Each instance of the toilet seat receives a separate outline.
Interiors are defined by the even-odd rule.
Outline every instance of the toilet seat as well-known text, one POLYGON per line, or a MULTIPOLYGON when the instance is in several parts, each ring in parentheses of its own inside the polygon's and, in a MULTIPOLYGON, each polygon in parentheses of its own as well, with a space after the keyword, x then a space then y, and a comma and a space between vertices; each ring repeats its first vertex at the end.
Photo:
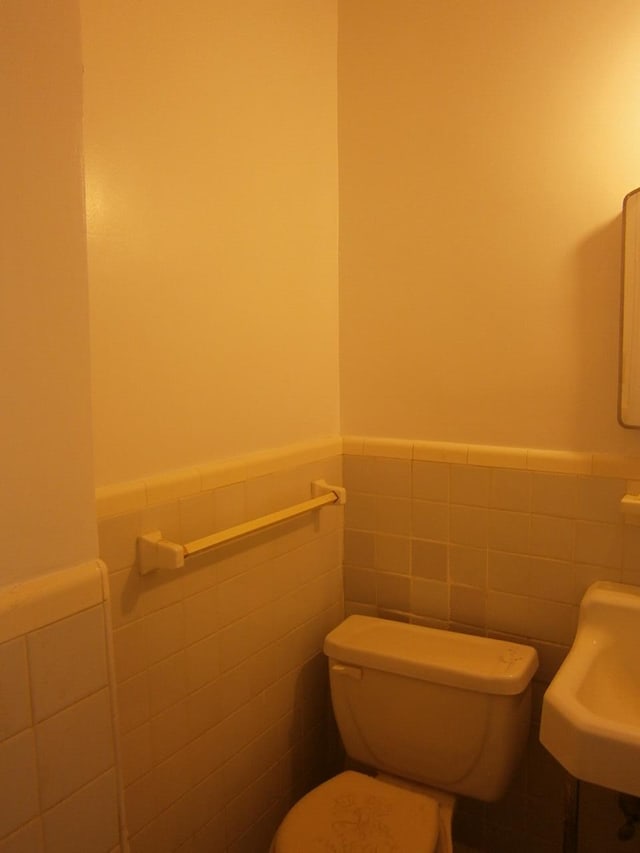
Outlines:
POLYGON ((439 807, 435 800, 355 771, 345 771, 309 792, 290 811, 281 824, 272 844, 271 853, 341 853, 346 850, 356 853, 374 850, 380 853, 436 853, 439 831, 439 807))

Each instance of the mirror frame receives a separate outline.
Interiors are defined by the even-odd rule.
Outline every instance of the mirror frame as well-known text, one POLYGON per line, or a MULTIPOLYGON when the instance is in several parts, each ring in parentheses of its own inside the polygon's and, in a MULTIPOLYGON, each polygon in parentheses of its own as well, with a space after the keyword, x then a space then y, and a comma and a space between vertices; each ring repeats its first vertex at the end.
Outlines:
POLYGON ((622 233, 622 287, 620 313, 619 387, 618 404, 618 421, 623 428, 640 429, 640 187, 628 193, 623 200, 622 233))

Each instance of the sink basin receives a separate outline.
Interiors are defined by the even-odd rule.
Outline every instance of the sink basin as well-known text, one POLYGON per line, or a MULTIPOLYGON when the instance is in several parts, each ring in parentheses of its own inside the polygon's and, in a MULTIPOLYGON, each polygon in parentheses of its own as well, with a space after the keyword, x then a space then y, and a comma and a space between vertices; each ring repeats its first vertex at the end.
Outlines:
POLYGON ((618 791, 640 797, 640 587, 598 581, 588 589, 581 601, 577 633, 572 648, 546 692, 543 701, 540 740, 556 759, 576 778, 618 791))

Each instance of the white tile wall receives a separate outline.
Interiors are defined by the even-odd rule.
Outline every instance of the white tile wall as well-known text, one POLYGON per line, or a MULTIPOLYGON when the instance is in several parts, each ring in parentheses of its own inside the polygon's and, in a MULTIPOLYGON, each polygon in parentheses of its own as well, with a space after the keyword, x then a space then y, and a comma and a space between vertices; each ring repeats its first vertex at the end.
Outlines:
POLYGON ((31 710, 28 667, 25 636, 0 644, 0 683, 4 687, 0 696, 0 740, 7 738, 31 725, 31 710))
MULTIPOLYGON (((327 771, 328 699, 325 662, 320 651, 323 635, 342 617, 342 510, 323 509, 319 522, 303 519, 189 560, 185 573, 140 577, 134 567, 136 535, 156 528, 173 541, 186 541, 308 497, 309 480, 342 481, 336 442, 322 442, 207 466, 100 491, 99 498, 101 553, 110 570, 126 801, 133 853, 263 853, 287 805, 327 771)), ((350 495, 344 515, 344 588, 348 610, 473 632, 513 636, 537 646, 541 664, 535 686, 536 716, 545 684, 556 671, 572 639, 579 599, 590 582, 599 578, 640 582, 640 526, 624 525, 617 505, 631 473, 640 470, 635 460, 585 454, 345 437, 344 479, 350 495)), ((526 765, 504 804, 488 808, 463 802, 457 816, 458 838, 476 849, 557 851, 561 815, 558 805, 563 774, 537 741, 535 722, 526 765)), ((26 707, 16 680, 16 702, 0 721, 8 735, 20 733, 26 707)), ((0 666, 15 670, 23 651, 18 644, 0 655, 0 666)), ((19 832, 33 834, 34 851, 44 838, 40 824, 24 823, 19 832)), ((92 768, 101 765, 96 755, 86 758, 92 768)))
MULTIPOLYGON (((87 587, 98 585, 94 601, 102 598, 102 587, 95 564, 72 569, 68 580, 57 578, 56 583, 32 581, 23 601, 22 625, 35 624, 36 629, 0 643, 0 852, 11 853, 109 853, 120 848, 120 824, 113 717, 107 662, 106 610, 102 603, 76 613, 72 609, 78 592, 73 590, 74 578, 87 587), (49 625, 42 624, 49 594, 55 595, 55 613, 64 613, 64 597, 60 591, 69 582, 68 614, 49 625)), ((16 589, 7 592, 8 606, 15 599, 16 589)), ((0 610, 6 604, 0 589, 0 610)))
POLYGON ((76 701, 94 692, 107 682, 104 617, 103 608, 98 606, 72 616, 29 634, 27 640, 32 682, 32 696, 34 720, 38 722, 76 701))
MULTIPOLYGON (((186 474, 174 489, 169 478, 157 478, 152 485, 153 500, 167 497, 167 502, 146 506, 99 520, 100 552, 110 568, 119 713, 128 826, 132 853, 266 852, 277 823, 293 800, 335 768, 330 761, 339 753, 331 734, 326 667, 321 650, 323 637, 343 616, 342 558, 343 510, 333 506, 187 560, 184 572, 140 576, 135 565, 135 538, 140 533, 159 528, 166 537, 182 542, 309 498, 312 479, 342 483, 341 456, 334 451, 324 460, 317 449, 303 452, 301 464, 291 465, 291 455, 272 460, 267 456, 203 471, 196 494, 188 493, 186 474)), ((393 463, 384 469, 390 487, 399 488, 393 463)), ((109 495, 109 507, 117 506, 117 496, 109 495)))
POLYGON ((456 838, 473 850, 502 851, 521 849, 560 853, 563 772, 538 742, 537 729, 543 691, 566 654, 575 634, 578 601, 590 583, 602 579, 640 584, 640 527, 625 522, 618 502, 629 486, 625 478, 638 469, 637 460, 611 459, 582 454, 416 442, 407 459, 407 443, 384 442, 384 456, 375 456, 375 445, 365 439, 345 438, 344 476, 349 499, 345 516, 345 610, 482 634, 509 636, 537 647, 541 663, 534 688, 535 706, 530 745, 524 767, 504 803, 488 808, 472 803, 461 803, 456 820, 456 838))
POLYGON ((39 818, 25 824, 9 836, 0 841, 0 849, 1 853, 44 853, 41 821, 39 818))

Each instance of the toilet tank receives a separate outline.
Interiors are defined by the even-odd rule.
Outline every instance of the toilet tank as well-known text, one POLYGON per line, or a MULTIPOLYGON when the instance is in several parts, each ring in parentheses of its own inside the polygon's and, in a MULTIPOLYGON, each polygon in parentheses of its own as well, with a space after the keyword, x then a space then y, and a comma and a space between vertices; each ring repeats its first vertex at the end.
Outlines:
POLYGON ((331 692, 335 716, 347 754, 353 759, 385 773, 447 791, 487 801, 500 799, 507 787, 523 751, 529 728, 531 700, 531 680, 538 664, 536 650, 525 645, 356 615, 349 617, 325 637, 324 651, 329 659, 331 692))

